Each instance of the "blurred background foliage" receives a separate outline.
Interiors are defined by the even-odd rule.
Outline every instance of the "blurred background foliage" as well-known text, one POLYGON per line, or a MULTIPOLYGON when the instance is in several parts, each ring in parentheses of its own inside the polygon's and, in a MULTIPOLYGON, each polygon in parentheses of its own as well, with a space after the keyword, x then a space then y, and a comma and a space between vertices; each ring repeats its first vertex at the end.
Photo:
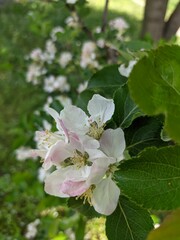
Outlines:
MULTIPOLYGON (((86 219, 77 212, 66 207, 65 200, 45 195, 43 188, 43 184, 37 180, 38 170, 41 164, 39 161, 28 160, 24 162, 17 161, 14 151, 22 145, 34 147, 33 138, 33 134, 38 128, 37 120, 33 112, 43 105, 48 95, 42 89, 40 85, 33 86, 25 81, 28 62, 26 60, 26 56, 36 47, 44 48, 44 43, 48 38, 51 31, 55 26, 59 26, 65 27, 64 19, 69 16, 69 12, 65 5, 64 1, 37 0, 33 1, 23 0, 19 0, 0 5, 0 111, 0 162, 1 162, 0 175, 0 239, 12 240, 19 239, 17 240, 25 239, 28 224, 36 219, 40 219, 40 223, 38 223, 38 233, 34 239, 52 239, 56 240, 71 239, 72 232, 76 232, 76 239, 83 239, 84 231, 88 234, 86 239, 106 239, 104 233, 104 229, 99 229, 104 220, 100 218, 97 222, 90 221, 85 228, 86 219)), ((130 26, 127 32, 129 40, 135 40, 139 38, 144 8, 144 1, 128 0, 111 0, 109 4, 108 20, 113 19, 120 16, 124 18, 130 26)), ((86 6, 78 9, 79 13, 89 28, 91 29, 101 25, 102 16, 104 4, 104 0, 89 0, 86 6)), ((168 6, 167 17, 178 2, 178 1, 171 0, 168 6)), ((85 37, 82 33, 81 38, 85 37)), ((69 36, 71 37, 73 42, 73 36, 69 36)))

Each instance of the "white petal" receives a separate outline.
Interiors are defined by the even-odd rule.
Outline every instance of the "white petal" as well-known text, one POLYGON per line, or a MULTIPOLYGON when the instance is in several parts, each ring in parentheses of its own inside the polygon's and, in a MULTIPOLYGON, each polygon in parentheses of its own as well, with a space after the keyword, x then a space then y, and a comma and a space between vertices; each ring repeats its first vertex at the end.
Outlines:
POLYGON ((84 111, 81 109, 75 106, 67 106, 62 110, 60 114, 60 118, 61 118, 64 124, 67 129, 73 132, 77 132, 79 134, 83 134, 87 133, 89 129, 88 118, 84 111))
POLYGON ((58 196, 63 198, 65 197, 69 197, 69 195, 65 194, 60 190, 60 186, 63 182, 65 178, 65 177, 64 173, 62 169, 54 171, 52 174, 51 174, 46 177, 45 182, 45 192, 51 195, 58 196))
POLYGON ((113 213, 117 206, 120 193, 120 190, 112 180, 110 177, 106 179, 104 179, 97 185, 93 192, 92 202, 93 206, 97 212, 98 212, 105 215, 109 215, 113 213))
POLYGON ((113 115, 114 111, 115 108, 114 103, 112 99, 107 99, 97 94, 94 94, 91 100, 89 101, 88 106, 87 108, 91 116, 91 120, 97 122, 97 123, 99 127, 103 125, 106 122, 111 119, 112 115, 113 115))
POLYGON ((85 150, 86 149, 95 149, 99 148, 100 145, 98 141, 95 139, 87 135, 84 135, 79 137, 83 144, 85 150))
POLYGON ((118 129, 108 129, 104 131, 101 137, 100 142, 100 148, 107 156, 116 158, 118 162, 119 161, 123 159, 123 153, 125 149, 125 142, 124 133, 122 129, 120 128, 116 128, 118 129))
POLYGON ((129 76, 134 66, 137 62, 136 60, 131 60, 126 68, 125 64, 121 64, 119 68, 118 69, 121 75, 126 77, 130 77, 129 76))
POLYGON ((63 141, 59 141, 54 145, 52 146, 47 155, 43 164, 43 166, 46 170, 47 169, 46 165, 50 162, 55 165, 58 165, 66 159, 72 156, 73 156, 74 152, 73 153, 74 149, 70 146, 72 145, 66 143, 63 141))
POLYGON ((46 109, 49 114, 53 117, 56 122, 56 126, 59 131, 62 132, 62 128, 60 124, 60 117, 59 113, 52 108, 47 107, 47 109, 46 109))
POLYGON ((101 150, 95 149, 86 149, 86 153, 87 152, 89 156, 89 160, 93 162, 95 160, 99 158, 107 157, 106 156, 101 150))
POLYGON ((108 169, 108 167, 110 163, 109 164, 109 159, 106 157, 102 158, 100 158, 95 160, 92 165, 91 170, 91 171, 87 180, 87 184, 89 184, 90 185, 99 183, 103 178, 105 174, 108 169))

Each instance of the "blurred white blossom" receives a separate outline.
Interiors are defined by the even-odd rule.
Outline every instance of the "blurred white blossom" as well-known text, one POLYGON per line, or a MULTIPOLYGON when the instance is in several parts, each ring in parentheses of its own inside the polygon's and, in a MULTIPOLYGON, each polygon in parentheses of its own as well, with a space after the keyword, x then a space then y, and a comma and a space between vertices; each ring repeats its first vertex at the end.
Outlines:
POLYGON ((70 90, 70 86, 67 82, 67 78, 64 76, 60 76, 56 77, 52 75, 49 75, 51 76, 45 78, 44 81, 44 89, 45 91, 50 93, 57 90, 57 91, 66 92, 70 90))
POLYGON ((87 87, 88 85, 88 81, 84 81, 86 82, 79 84, 78 89, 77 87, 77 92, 80 93, 84 91, 87 87))
POLYGON ((44 53, 44 57, 46 62, 51 63, 52 63, 53 59, 54 61, 55 55, 57 50, 55 45, 53 41, 49 39, 46 43, 46 51, 44 53))
POLYGON ((60 26, 56 26, 58 27, 53 28, 50 34, 52 40, 55 41, 57 40, 57 38, 56 34, 59 33, 64 33, 64 29, 60 26))
POLYGON ((121 64, 119 68, 118 69, 121 75, 126 77, 130 77, 129 76, 134 66, 137 62, 137 60, 131 60, 126 68, 125 64, 121 64))
POLYGON ((99 65, 96 59, 96 52, 95 54, 96 49, 96 45, 95 43, 91 41, 88 41, 83 44, 82 49, 81 56, 80 65, 82 68, 86 68, 88 66, 95 67, 93 68, 98 68, 99 65))
POLYGON ((76 0, 66 0, 66 3, 69 4, 74 4, 78 1, 76 0))
POLYGON ((37 235, 38 229, 37 231, 37 227, 40 223, 40 221, 41 220, 37 219, 36 220, 28 224, 27 227, 25 235, 26 240, 27 239, 32 239, 37 235))
POLYGON ((42 49, 38 48, 34 49, 30 54, 30 58, 35 61, 41 61, 39 62, 44 61, 44 55, 42 49))
POLYGON ((33 63, 28 66, 28 70, 26 74, 26 78, 27 82, 31 82, 34 86, 35 85, 39 83, 38 78, 47 72, 47 70, 46 69, 41 67, 41 66, 34 63, 33 63))
POLYGON ((99 38, 101 39, 98 39, 96 43, 99 48, 104 48, 105 46, 105 40, 103 38, 99 38))
POLYGON ((117 18, 116 18, 110 21, 109 24, 112 30, 113 29, 114 29, 121 32, 126 29, 130 27, 129 26, 128 24, 123 18, 119 17, 117 18))
POLYGON ((72 54, 69 52, 62 52, 60 56, 59 61, 58 61, 61 67, 64 68, 67 66, 72 59, 72 54))
POLYGON ((32 154, 32 149, 28 147, 23 146, 15 150, 16 158, 18 161, 24 161, 30 158, 32 159, 36 159, 36 157, 33 157, 32 154))
POLYGON ((74 14, 74 15, 67 17, 65 20, 66 25, 73 28, 77 28, 79 25, 78 17, 74 14))

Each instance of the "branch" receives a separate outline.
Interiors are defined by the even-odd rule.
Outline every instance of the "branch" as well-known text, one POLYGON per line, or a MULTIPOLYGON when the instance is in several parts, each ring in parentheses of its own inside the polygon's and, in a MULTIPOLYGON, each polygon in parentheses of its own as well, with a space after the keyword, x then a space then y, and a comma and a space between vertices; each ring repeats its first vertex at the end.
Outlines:
POLYGON ((167 40, 171 38, 177 31, 180 25, 180 2, 179 2, 176 7, 172 14, 171 15, 168 20, 165 24, 165 26, 163 32, 163 37, 167 40))
POLYGON ((66 6, 71 13, 75 12, 74 13, 76 14, 78 21, 79 24, 84 33, 92 40, 94 39, 93 35, 91 31, 85 24, 79 15, 75 6, 76 5, 71 5, 71 6, 68 4, 66 4, 66 6))
POLYGON ((109 0, 106 0, 105 3, 103 14, 102 19, 102 24, 101 31, 104 32, 105 32, 105 31, 107 24, 107 20, 108 8, 109 0))

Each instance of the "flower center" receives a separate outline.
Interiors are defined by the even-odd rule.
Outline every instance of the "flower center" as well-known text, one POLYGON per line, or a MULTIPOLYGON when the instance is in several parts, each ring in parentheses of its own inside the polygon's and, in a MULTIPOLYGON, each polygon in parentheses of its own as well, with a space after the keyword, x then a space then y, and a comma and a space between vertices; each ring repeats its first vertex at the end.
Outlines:
POLYGON ((60 164, 62 165, 60 166, 66 167, 71 165, 75 165, 78 169, 86 165, 89 165, 90 163, 88 161, 89 156, 87 152, 84 153, 84 154, 77 150, 75 150, 74 153, 73 157, 68 158, 60 164))
POLYGON ((94 122, 90 124, 90 126, 88 134, 89 136, 94 138, 98 140, 99 140, 101 136, 104 131, 104 129, 105 125, 103 125, 100 127, 99 128, 96 122, 94 122))
POLYGON ((107 171, 106 172, 106 176, 109 177, 109 176, 114 174, 114 172, 118 170, 118 168, 116 164, 112 164, 110 165, 109 166, 109 167, 107 171))
POLYGON ((84 205, 87 201, 91 207, 92 205, 92 195, 94 188, 95 190, 95 185, 91 185, 88 190, 85 191, 87 192, 85 192, 80 196, 75 199, 79 199, 77 198, 83 199, 84 197, 83 203, 84 205))

